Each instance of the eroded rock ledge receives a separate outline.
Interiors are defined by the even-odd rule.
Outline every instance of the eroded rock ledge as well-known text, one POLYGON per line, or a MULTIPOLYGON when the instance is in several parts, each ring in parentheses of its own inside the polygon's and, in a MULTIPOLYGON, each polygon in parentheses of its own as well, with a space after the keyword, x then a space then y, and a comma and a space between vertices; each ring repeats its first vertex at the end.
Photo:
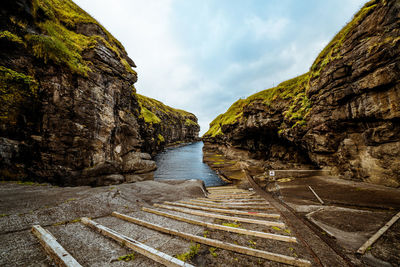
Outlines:
MULTIPOLYGON (((169 140, 164 132, 153 131, 143 116, 134 84, 137 80, 137 74, 132 68, 136 66, 128 56, 123 46, 103 27, 95 20, 71 1, 37 0, 7 0, 2 4, 0 22, 0 179, 45 181, 61 185, 100 185, 151 179, 156 166, 150 155, 162 149, 162 145, 153 145, 159 134, 165 135, 167 141, 188 138, 197 134, 196 130, 180 129, 191 134, 178 134, 169 140)), ((193 114, 190 120, 197 122, 193 114)))
POLYGON ((276 87, 263 91, 234 103, 226 113, 218 116, 210 125, 210 129, 202 138, 207 142, 247 150, 255 158, 265 160, 265 168, 320 168, 347 179, 360 180, 395 187, 400 187, 400 82, 399 47, 400 35, 400 1, 386 1, 374 0, 367 3, 354 17, 334 38, 320 54, 311 67, 308 73, 282 83, 276 87))

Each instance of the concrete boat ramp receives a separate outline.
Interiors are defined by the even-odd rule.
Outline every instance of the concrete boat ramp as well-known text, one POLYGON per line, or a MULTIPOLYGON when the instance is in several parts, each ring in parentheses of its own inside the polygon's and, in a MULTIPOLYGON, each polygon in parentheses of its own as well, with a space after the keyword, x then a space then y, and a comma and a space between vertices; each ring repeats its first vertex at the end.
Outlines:
MULTIPOLYGON (((331 246, 317 235, 287 207, 250 182, 247 187, 227 186, 204 188, 199 181, 181 181, 157 182, 153 181, 112 187, 76 189, 46 188, 61 192, 68 189, 68 199, 61 203, 53 204, 55 209, 40 209, 19 215, 22 219, 18 221, 15 214, 5 215, 0 220, 2 226, 15 221, 15 226, 3 227, 0 235, 3 242, 0 246, 0 266, 7 266, 162 266, 353 266, 351 260, 331 246), (64 209, 69 217, 75 208, 74 215, 82 215, 74 219, 52 223, 40 217, 40 212, 48 217, 58 209, 64 209), (33 223, 29 225, 30 216, 34 217, 33 223), (95 213, 94 204, 101 212, 95 213)), ((1 184, 2 196, 7 197, 6 193, 20 189, 25 185, 1 184)), ((39 199, 44 191, 41 187, 25 186, 24 191, 35 191, 39 199)))

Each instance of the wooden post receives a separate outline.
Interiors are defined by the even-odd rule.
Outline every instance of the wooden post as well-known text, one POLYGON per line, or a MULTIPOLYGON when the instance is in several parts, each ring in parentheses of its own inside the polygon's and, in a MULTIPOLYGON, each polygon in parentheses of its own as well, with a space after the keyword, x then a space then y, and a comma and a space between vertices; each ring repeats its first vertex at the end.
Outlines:
POLYGON ((200 243, 210 246, 228 250, 243 254, 257 257, 273 261, 292 265, 297 266, 311 266, 311 263, 309 261, 288 256, 270 252, 245 247, 221 241, 185 233, 168 228, 167 228, 154 224, 115 212, 113 212, 112 215, 118 218, 161 232, 172 235, 178 236, 183 238, 189 240, 200 243))
POLYGON ((364 254, 368 247, 372 246, 374 242, 380 238, 400 217, 400 212, 399 212, 387 223, 381 228, 369 239, 357 250, 358 255, 359 254, 364 254))
POLYGON ((324 202, 317 194, 311 187, 312 186, 308 186, 309 188, 318 200, 323 206, 324 204, 324 202))
POLYGON ((39 240, 44 249, 59 266, 72 267, 82 267, 63 247, 59 244, 54 236, 48 231, 43 228, 39 225, 34 225, 32 228, 32 232, 39 240))
POLYGON ((139 253, 153 260, 166 266, 170 266, 174 267, 181 266, 190 267, 194 267, 194 266, 184 262, 171 256, 166 254, 146 245, 128 237, 121 234, 113 230, 93 221, 88 218, 82 218, 81 222, 89 227, 102 234, 116 241, 121 244, 122 244, 139 253))

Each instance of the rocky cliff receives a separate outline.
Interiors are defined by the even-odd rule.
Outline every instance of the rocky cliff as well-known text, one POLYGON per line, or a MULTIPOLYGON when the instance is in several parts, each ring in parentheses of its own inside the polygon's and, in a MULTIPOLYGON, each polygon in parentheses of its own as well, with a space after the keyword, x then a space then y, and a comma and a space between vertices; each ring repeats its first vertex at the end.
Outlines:
POLYGON ((2 2, 0 22, 0 176, 4 179, 37 179, 64 185, 99 185, 134 181, 151 178, 156 166, 149 153, 153 153, 162 146, 153 145, 151 138, 157 138, 160 132, 153 131, 143 115, 145 109, 139 104, 134 84, 137 80, 137 73, 131 68, 136 66, 128 56, 123 46, 100 24, 70 0, 7 0, 2 2))
POLYGON ((330 170, 332 174, 339 175, 344 178, 359 180, 396 187, 400 186, 400 62, 400 0, 374 0, 367 3, 335 37, 319 55, 307 73, 282 83, 274 88, 268 89, 234 103, 227 112, 218 116, 210 125, 210 130, 202 137, 206 142, 216 144, 228 148, 248 151, 252 157, 265 161, 265 168, 313 168, 330 170))
POLYGON ((149 153, 160 151, 166 146, 182 142, 189 142, 197 140, 200 129, 195 115, 186 111, 170 107, 157 100, 137 94, 140 106, 141 106, 141 118, 143 118, 145 122, 145 126, 143 130, 143 138, 146 140, 144 149, 149 153))

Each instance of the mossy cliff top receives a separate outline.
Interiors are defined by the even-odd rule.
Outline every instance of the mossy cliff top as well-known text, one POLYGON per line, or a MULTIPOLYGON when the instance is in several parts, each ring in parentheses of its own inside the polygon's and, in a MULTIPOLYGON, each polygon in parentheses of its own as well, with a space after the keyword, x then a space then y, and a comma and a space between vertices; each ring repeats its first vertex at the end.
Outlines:
POLYGON ((110 54, 120 66, 120 75, 133 83, 137 80, 136 72, 131 68, 135 66, 133 61, 129 59, 123 46, 100 24, 71 0, 5 0, 0 21, 0 40, 1 52, 3 59, 0 63, 1 94, 0 99, 0 130, 11 134, 9 125, 16 125, 19 117, 29 110, 28 115, 36 113, 32 110, 38 100, 38 92, 40 87, 38 69, 46 70, 52 66, 58 66, 76 75, 85 77, 98 67, 91 56, 84 56, 94 48, 108 49, 110 54))
POLYGON ((197 140, 200 127, 197 122, 197 119, 195 115, 189 112, 183 110, 170 107, 157 100, 138 94, 137 93, 138 102, 140 106, 140 117, 144 120, 146 128, 143 132, 144 139, 147 140, 147 145, 143 148, 150 153, 157 151, 162 151, 166 145, 171 145, 183 142, 190 142, 197 140))
POLYGON ((218 116, 210 123, 210 129, 202 137, 215 137, 219 135, 223 135, 222 126, 237 123, 243 118, 244 109, 247 108, 256 103, 263 105, 267 109, 272 105, 279 103, 285 103, 284 114, 285 118, 290 122, 293 127, 299 125, 304 125, 310 109, 311 103, 306 94, 306 90, 308 85, 310 72, 284 82, 273 88, 267 89, 250 96, 245 99, 238 99, 225 113, 218 116))
MULTIPOLYGON (((141 115, 144 119, 146 123, 152 123, 156 124, 161 123, 162 119, 169 118, 168 120, 172 120, 177 119, 181 122, 186 126, 194 125, 198 127, 197 120, 196 116, 189 112, 180 109, 176 109, 166 105, 159 101, 152 98, 137 94, 138 99, 141 107, 141 115)), ((166 120, 165 123, 169 123, 166 120)))
POLYGON ((386 0, 371 0, 364 5, 353 17, 353 19, 344 26, 334 37, 330 42, 320 53, 313 63, 310 69, 311 74, 311 78, 317 78, 327 65, 331 62, 342 57, 340 50, 344 42, 349 35, 363 20, 368 15, 373 12, 379 3, 385 5, 387 4, 386 0))
MULTIPOLYGON (((305 127, 308 121, 310 112, 313 105, 307 94, 311 82, 319 77, 321 73, 327 65, 341 58, 340 50, 348 35, 370 14, 371 14, 378 5, 387 5, 386 0, 372 0, 367 3, 356 13, 351 21, 337 33, 330 43, 322 50, 310 68, 310 71, 297 77, 283 82, 276 87, 264 90, 246 98, 237 100, 226 112, 216 117, 210 124, 210 128, 203 136, 203 138, 212 138, 225 135, 222 130, 224 125, 233 125, 244 119, 243 111, 256 103, 264 105, 265 110, 270 110, 272 106, 285 106, 280 108, 284 116, 284 120, 285 126, 281 125, 277 131, 281 131, 281 129, 288 126, 292 128, 297 127, 305 127)), ((399 38, 391 38, 388 42, 397 42, 399 38)))
POLYGON ((85 51, 92 49, 99 44, 105 46, 114 53, 128 72, 136 76, 136 72, 131 68, 136 66, 128 57, 124 48, 119 41, 114 38, 103 26, 78 6, 70 0, 33 0, 31 1, 26 1, 30 7, 28 14, 21 16, 9 16, 7 24, 7 28, 0 29, 0 38, 5 39, 16 44, 23 45, 30 50, 35 57, 46 63, 52 62, 58 65, 69 67, 71 71, 80 75, 85 76, 91 71, 92 62, 85 60, 83 55, 85 51))

